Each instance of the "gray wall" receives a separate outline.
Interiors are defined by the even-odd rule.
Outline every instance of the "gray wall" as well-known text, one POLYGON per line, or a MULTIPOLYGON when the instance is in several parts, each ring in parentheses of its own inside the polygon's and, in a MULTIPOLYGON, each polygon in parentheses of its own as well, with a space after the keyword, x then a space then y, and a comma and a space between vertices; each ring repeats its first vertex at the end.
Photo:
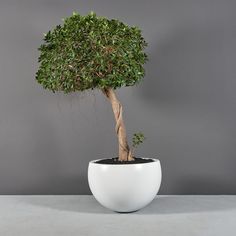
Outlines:
POLYGON ((182 1, 154 0, 139 1, 129 0, 118 1, 104 0, 63 0, 0 0, 0 194, 89 194, 86 175, 88 162, 93 159, 112 157, 116 156, 117 146, 113 118, 110 105, 100 92, 67 95, 56 94, 43 90, 34 78, 37 67, 37 47, 41 44, 42 34, 55 25, 61 23, 60 19, 71 14, 74 9, 84 14, 93 9, 97 14, 120 19, 131 25, 140 25, 149 44, 148 51, 150 60, 146 66, 147 74, 142 83, 135 87, 119 89, 118 93, 124 105, 126 123, 130 134, 140 130, 144 132, 147 138, 145 143, 138 151, 137 155, 160 158, 162 164, 163 172, 162 194, 236 194, 236 49, 236 1, 214 0, 195 1, 191 0, 182 1))

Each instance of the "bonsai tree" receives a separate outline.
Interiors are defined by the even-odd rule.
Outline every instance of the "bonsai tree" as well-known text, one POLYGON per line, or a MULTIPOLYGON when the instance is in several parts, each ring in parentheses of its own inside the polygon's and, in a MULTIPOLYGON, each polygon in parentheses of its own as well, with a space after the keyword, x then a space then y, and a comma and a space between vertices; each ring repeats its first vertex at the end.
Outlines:
MULTIPOLYGON (((136 27, 131 27, 117 20, 97 16, 92 11, 89 15, 82 16, 77 13, 73 13, 71 17, 64 19, 63 25, 59 25, 45 35, 43 44, 39 48, 40 53, 39 60, 40 65, 36 75, 36 80, 45 88, 54 92, 61 91, 68 93, 92 89, 100 89, 110 102, 112 107, 116 123, 116 130, 119 146, 119 161, 134 161, 133 152, 129 147, 127 140, 126 130, 122 115, 122 106, 116 95, 115 90, 123 86, 132 86, 139 82, 144 76, 145 71, 143 66, 147 59, 144 49, 147 45, 141 34, 141 30, 136 27)), ((137 133, 133 139, 133 149, 144 140, 143 134, 137 133)))

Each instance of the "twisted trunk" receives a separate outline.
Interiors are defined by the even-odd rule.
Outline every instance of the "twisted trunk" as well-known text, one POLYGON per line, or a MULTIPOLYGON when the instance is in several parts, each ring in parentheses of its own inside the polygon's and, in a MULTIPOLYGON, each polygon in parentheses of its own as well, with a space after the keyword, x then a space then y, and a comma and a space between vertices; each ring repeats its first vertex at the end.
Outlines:
POLYGON ((134 160, 132 156, 132 154, 128 145, 126 134, 126 130, 123 119, 122 114, 122 106, 118 99, 117 98, 115 93, 113 89, 109 88, 108 89, 104 89, 103 92, 108 99, 111 103, 116 123, 116 127, 115 127, 118 139, 119 147, 119 161, 130 161, 134 160))

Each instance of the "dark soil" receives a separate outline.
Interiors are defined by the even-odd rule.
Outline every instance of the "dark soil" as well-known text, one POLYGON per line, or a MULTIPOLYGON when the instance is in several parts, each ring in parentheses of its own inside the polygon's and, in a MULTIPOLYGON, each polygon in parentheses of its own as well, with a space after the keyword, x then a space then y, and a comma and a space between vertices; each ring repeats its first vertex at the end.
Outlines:
POLYGON ((118 158, 112 158, 110 159, 103 159, 95 162, 95 163, 102 164, 115 164, 113 165, 120 164, 118 165, 123 164, 134 164, 149 163, 154 161, 151 159, 136 158, 135 157, 133 161, 119 161, 118 158))

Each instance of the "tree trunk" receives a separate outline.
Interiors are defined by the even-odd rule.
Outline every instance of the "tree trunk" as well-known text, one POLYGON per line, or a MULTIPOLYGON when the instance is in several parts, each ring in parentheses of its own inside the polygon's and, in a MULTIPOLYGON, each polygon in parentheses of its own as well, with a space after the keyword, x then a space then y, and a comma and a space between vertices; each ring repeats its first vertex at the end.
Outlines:
POLYGON ((109 88, 108 89, 104 89, 103 92, 108 99, 111 103, 116 123, 116 127, 115 127, 118 139, 119 147, 119 161, 131 161, 135 159, 132 156, 130 149, 128 145, 126 134, 126 130, 123 119, 122 114, 122 106, 117 98, 115 93, 113 89, 109 88))

